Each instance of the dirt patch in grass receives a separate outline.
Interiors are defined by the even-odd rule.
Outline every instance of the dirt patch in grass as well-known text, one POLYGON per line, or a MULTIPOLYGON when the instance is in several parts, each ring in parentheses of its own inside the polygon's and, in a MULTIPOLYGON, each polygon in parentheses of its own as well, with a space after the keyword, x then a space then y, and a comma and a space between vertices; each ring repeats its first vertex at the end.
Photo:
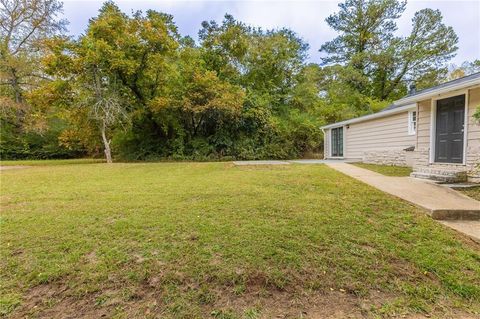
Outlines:
MULTIPOLYGON (((320 292, 304 292, 299 294, 289 291, 267 290, 258 286, 254 285, 241 294, 232 294, 230 289, 218 290, 211 296, 204 300, 205 305, 200 305, 198 315, 215 318, 364 318, 372 314, 372 309, 379 309, 385 304, 396 299, 384 293, 374 292, 370 297, 358 297, 345 292, 336 291, 320 292)), ((72 296, 67 285, 45 284, 30 289, 25 296, 25 301, 11 318, 22 318, 32 316, 39 318, 95 318, 110 317, 117 314, 127 318, 141 317, 154 318, 162 317, 162 313, 173 311, 165 301, 163 291, 150 285, 144 285, 128 296, 119 297, 119 291, 105 290, 100 293, 92 293, 79 296, 72 296)), ((187 305, 178 304, 174 310, 179 317, 190 317, 187 305)))
POLYGON ((243 317, 260 318, 361 318, 372 311, 370 307, 375 302, 385 301, 385 298, 375 298, 375 300, 363 298, 358 298, 347 293, 335 292, 292 294, 288 292, 274 291, 276 292, 266 292, 265 290, 250 291, 240 296, 229 296, 223 295, 215 302, 213 315, 239 314, 243 314, 243 317))
MULTIPOLYGON (((378 291, 373 291, 367 296, 357 296, 344 291, 314 291, 298 293, 290 291, 271 291, 255 286, 251 286, 243 294, 232 294, 229 289, 219 290, 202 304, 196 312, 189 313, 189 306, 181 303, 175 306, 173 310, 176 318, 188 318, 197 316, 215 318, 310 318, 314 319, 396 317, 416 319, 432 317, 474 319, 474 315, 458 309, 453 309, 446 311, 438 304, 438 309, 426 314, 411 314, 398 310, 388 309, 394 307, 398 296, 378 291)), ((36 318, 89 318, 87 319, 116 317, 127 318, 163 318, 163 314, 172 312, 172 308, 165 299, 165 295, 162 290, 146 285, 138 288, 135 292, 128 296, 120 296, 119 291, 105 290, 100 293, 93 293, 77 296, 70 295, 69 288, 65 285, 47 284, 35 287, 29 290, 22 305, 10 318, 23 318, 32 316, 36 318)))
POLYGON ((10 318, 26 318, 32 316, 38 318, 95 318, 110 317, 113 307, 96 307, 97 302, 94 295, 87 295, 80 298, 69 296, 69 289, 67 285, 49 284, 45 284, 34 287, 25 294, 22 305, 10 318))

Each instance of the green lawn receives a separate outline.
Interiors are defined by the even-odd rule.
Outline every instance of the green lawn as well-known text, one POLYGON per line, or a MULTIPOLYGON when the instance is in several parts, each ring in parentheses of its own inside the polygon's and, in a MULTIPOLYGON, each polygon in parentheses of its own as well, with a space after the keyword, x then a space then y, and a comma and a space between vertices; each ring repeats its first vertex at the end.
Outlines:
POLYGON ((409 176, 412 171, 413 170, 409 167, 394 166, 382 165, 372 164, 360 163, 352 163, 355 165, 359 167, 367 169, 387 176, 395 176, 399 177, 404 176, 409 176))
POLYGON ((289 318, 338 316, 379 317, 426 313, 439 317, 468 316, 475 317, 480 312, 480 246, 426 217, 421 210, 322 165, 307 165, 236 167, 229 163, 152 163, 148 164, 96 164, 41 166, 1 172, 1 246, 0 311, 12 317, 69 317, 161 318, 289 318))

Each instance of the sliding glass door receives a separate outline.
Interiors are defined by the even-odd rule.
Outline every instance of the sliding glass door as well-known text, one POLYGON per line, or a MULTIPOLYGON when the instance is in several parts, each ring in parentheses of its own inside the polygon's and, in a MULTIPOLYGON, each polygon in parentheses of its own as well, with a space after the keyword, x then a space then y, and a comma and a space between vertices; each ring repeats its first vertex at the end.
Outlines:
POLYGON ((335 128, 331 129, 331 156, 334 157, 343 157, 343 127, 337 127, 339 128, 335 128))

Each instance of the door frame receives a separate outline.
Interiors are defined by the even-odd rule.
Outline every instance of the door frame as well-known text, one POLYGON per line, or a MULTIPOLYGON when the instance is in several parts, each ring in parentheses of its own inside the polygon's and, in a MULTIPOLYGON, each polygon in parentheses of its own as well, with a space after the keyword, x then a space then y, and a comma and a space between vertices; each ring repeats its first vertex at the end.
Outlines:
POLYGON ((430 143, 429 160, 429 164, 436 164, 459 165, 466 166, 467 148, 468 124, 468 89, 451 92, 446 94, 441 94, 431 99, 431 104, 430 131, 430 143), (464 122, 463 154, 463 159, 462 163, 457 163, 435 162, 436 130, 437 106, 437 101, 452 97, 459 96, 461 95, 465 95, 464 122))
POLYGON ((329 158, 340 159, 344 159, 346 156, 346 131, 346 125, 340 125, 338 126, 337 126, 329 128, 328 134, 329 148, 328 155, 329 153, 329 158), (343 156, 332 156, 332 129, 336 129, 338 128, 342 128, 343 131, 342 136, 343 152, 343 156))

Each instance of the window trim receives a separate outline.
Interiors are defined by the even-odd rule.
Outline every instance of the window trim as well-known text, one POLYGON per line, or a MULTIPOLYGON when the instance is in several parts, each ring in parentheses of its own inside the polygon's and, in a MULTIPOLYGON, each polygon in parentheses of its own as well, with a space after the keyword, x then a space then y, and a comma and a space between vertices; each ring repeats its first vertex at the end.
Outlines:
POLYGON ((412 111, 408 111, 408 135, 415 135, 417 130, 418 124, 418 114, 417 110, 410 110, 412 111), (413 121, 413 115, 415 112, 415 121, 413 121))
POLYGON ((346 143, 346 126, 344 125, 338 125, 340 126, 333 127, 328 130, 328 137, 329 141, 328 146, 328 152, 329 158, 336 159, 343 159, 345 158, 346 150, 345 145, 346 147, 345 141, 346 143), (343 155, 341 156, 333 156, 332 153, 332 130, 335 129, 339 129, 337 128, 342 128, 342 139, 343 155))

